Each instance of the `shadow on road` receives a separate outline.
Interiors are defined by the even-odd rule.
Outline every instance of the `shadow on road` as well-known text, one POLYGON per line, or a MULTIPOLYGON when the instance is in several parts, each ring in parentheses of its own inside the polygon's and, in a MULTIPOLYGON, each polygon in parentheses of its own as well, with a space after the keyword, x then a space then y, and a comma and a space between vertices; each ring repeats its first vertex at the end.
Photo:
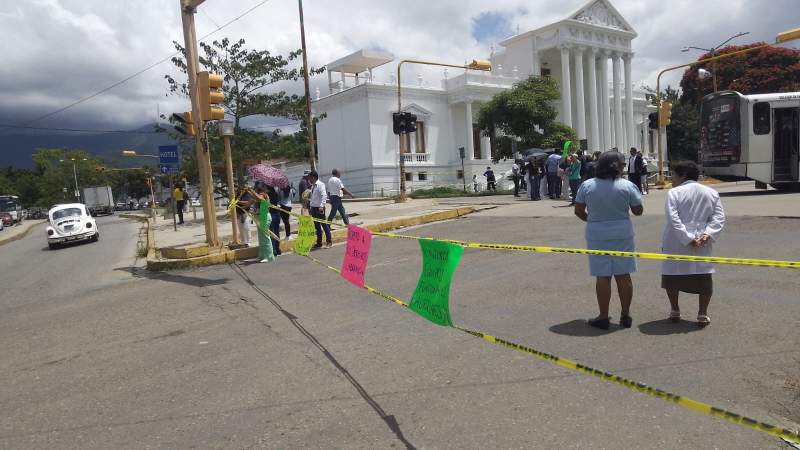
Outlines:
POLYGON ((605 335, 618 331, 622 328, 612 323, 610 330, 604 330, 588 326, 586 320, 577 319, 571 321, 551 326, 549 330, 554 333, 562 335, 581 337, 593 337, 605 335))
POLYGON ((122 267, 113 269, 117 271, 129 272, 135 278, 144 278, 182 284, 194 287, 203 287, 223 285, 230 281, 230 278, 212 279, 202 278, 159 272, 152 272, 140 267, 122 267))
POLYGON ((291 322, 293 326, 311 342, 340 373, 344 376, 367 403, 384 422, 406 449, 415 449, 416 447, 407 440, 399 426, 399 424, 393 415, 388 415, 377 402, 370 395, 358 381, 335 357, 322 343, 299 322, 299 318, 283 308, 278 302, 256 284, 243 269, 239 264, 234 263, 229 266, 236 273, 259 294, 270 303, 291 322))
POLYGON ((696 323, 684 320, 676 323, 672 322, 668 319, 664 319, 643 323, 638 326, 641 333, 649 335, 662 335, 685 334, 702 330, 696 323))

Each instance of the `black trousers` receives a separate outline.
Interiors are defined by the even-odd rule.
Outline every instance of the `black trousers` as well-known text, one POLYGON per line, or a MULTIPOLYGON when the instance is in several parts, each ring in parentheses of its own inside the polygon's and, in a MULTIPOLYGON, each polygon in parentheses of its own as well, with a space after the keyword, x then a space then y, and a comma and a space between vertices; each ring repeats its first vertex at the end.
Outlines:
POLYGON ((518 196, 519 195, 520 187, 520 177, 516 175, 513 176, 514 190, 514 196, 518 196))
POLYGON ((178 223, 182 224, 184 223, 183 212, 185 204, 185 200, 180 200, 176 201, 176 207, 178 218, 178 223))
POLYGON ((637 173, 629 173, 629 181, 631 181, 637 187, 640 192, 642 194, 641 175, 637 173))
MULTIPOLYGON (((330 224, 322 223, 315 221, 314 224, 316 232, 316 245, 322 245, 322 233, 324 230, 326 241, 329 245, 332 241, 331 235, 330 224)), ((311 207, 310 212, 312 217, 317 219, 326 220, 324 207, 320 208, 315 207, 311 207)))
POLYGON ((551 172, 547 174, 548 186, 548 196, 552 198, 561 198, 561 190, 562 184, 561 177, 556 173, 551 172))

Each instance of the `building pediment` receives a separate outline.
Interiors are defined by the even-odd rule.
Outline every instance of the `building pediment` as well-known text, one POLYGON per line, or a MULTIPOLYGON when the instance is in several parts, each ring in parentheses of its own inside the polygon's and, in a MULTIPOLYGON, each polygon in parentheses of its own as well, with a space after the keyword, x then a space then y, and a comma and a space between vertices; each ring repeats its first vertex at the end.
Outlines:
POLYGON ((568 20, 572 20, 604 28, 627 32, 636 35, 635 31, 632 27, 608 0, 592 0, 569 16, 568 20))
POLYGON ((411 103, 403 107, 401 111, 411 113, 415 115, 419 118, 426 118, 432 116, 433 113, 429 110, 415 103, 411 103))

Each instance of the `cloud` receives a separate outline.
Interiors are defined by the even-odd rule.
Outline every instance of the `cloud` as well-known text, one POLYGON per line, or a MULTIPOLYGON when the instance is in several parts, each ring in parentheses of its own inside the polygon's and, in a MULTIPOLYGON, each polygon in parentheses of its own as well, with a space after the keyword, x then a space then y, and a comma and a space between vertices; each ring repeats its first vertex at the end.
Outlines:
MULTIPOLYGON (((4 42, 13 44, 4 46, 4 64, 0 66, 0 123, 18 123, 40 116, 108 86, 174 52, 172 40, 182 41, 178 0, 35 0, 0 4, 0 27, 4 42)), ((310 65, 318 67, 361 48, 379 48, 394 53, 398 58, 410 57, 457 63, 489 55, 491 46, 519 27, 524 32, 562 19, 584 4, 584 0, 408 0, 402 3, 386 0, 346 0, 337 2, 307 2, 304 6, 310 65)), ((685 45, 713 46, 739 31, 752 32, 734 43, 771 40, 778 31, 798 26, 792 12, 798 0, 675 0, 668 2, 617 0, 612 3, 640 34, 632 43, 636 54, 633 65, 633 77, 654 86, 658 70, 700 56, 679 52, 685 45)), ((179 75, 168 61, 96 98, 35 125, 90 128, 135 128, 155 118, 157 109, 163 113, 188 109, 188 100, 168 94, 164 74, 179 75)), ((248 47, 284 54, 300 47, 297 3, 293 0, 271 0, 212 37, 246 38, 248 47)), ((198 37, 208 33, 260 2, 256 0, 207 0, 196 18, 198 37)), ((437 84, 442 71, 410 67, 403 77, 414 77, 420 72, 429 84, 437 84)), ((324 74, 313 79, 311 88, 327 93, 327 78, 324 74)), ((302 93, 302 83, 281 83, 278 87, 294 93, 302 93)), ((394 67, 387 66, 375 72, 378 80, 387 81, 394 67)), ((679 71, 665 77, 663 83, 677 85, 679 71)))

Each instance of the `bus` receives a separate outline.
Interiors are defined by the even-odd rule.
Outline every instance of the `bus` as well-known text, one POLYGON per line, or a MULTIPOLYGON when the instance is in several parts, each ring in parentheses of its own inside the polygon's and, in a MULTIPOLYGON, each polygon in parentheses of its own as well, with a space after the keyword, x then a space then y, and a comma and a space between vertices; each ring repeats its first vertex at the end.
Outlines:
POLYGON ((0 195, 0 212, 8 212, 11 216, 15 224, 22 222, 23 218, 23 210, 21 205, 19 201, 19 197, 14 195, 0 195))
POLYGON ((768 184, 779 190, 800 190, 800 92, 746 95, 733 91, 722 91, 705 96, 702 101, 700 122, 700 161, 706 174, 725 181, 754 180, 757 188, 766 189, 768 184))

